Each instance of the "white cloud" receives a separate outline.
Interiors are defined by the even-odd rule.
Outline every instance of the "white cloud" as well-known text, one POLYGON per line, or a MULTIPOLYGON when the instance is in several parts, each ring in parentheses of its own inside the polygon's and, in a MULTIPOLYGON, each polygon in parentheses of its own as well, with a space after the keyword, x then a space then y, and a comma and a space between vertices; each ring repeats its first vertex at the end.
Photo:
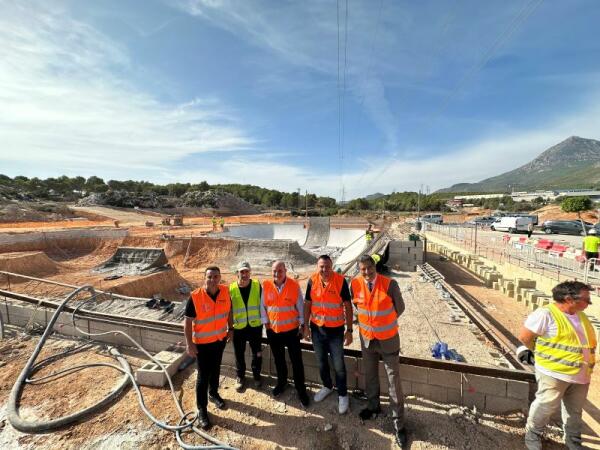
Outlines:
POLYGON ((126 81, 135 71, 125 48, 86 24, 73 19, 56 4, 51 11, 40 5, 5 2, 0 17, 0 134, 0 162, 20 164, 29 169, 36 166, 55 173, 63 168, 88 167, 87 173, 110 173, 114 176, 137 178, 148 175, 136 175, 135 171, 150 173, 160 171, 182 159, 198 153, 220 151, 226 152, 249 148, 254 143, 239 126, 230 112, 215 99, 193 99, 182 105, 166 104, 126 81))

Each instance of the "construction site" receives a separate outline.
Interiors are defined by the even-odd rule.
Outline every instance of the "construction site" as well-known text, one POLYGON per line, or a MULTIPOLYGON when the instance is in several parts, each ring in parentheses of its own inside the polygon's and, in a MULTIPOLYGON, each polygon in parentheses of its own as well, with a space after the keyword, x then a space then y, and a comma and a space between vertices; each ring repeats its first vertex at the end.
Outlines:
MULTIPOLYGON (((357 261, 363 254, 382 254, 387 275, 398 281, 407 309, 399 318, 401 374, 411 449, 522 449, 526 416, 537 387, 532 367, 523 364, 515 357, 518 330, 528 313, 550 301, 549 291, 556 280, 545 273, 488 257, 464 242, 458 243, 437 229, 416 230, 413 224, 399 220, 377 220, 375 239, 365 239, 366 218, 336 217, 295 218, 260 215, 227 217, 225 227, 214 229, 208 216, 187 217, 172 221, 139 211, 111 208, 89 208, 87 221, 60 223, 2 224, 0 231, 0 447, 5 448, 108 448, 386 449, 395 447, 393 429, 387 409, 387 381, 381 361, 380 374, 384 411, 373 421, 362 423, 357 413, 366 403, 358 330, 355 326, 353 343, 344 349, 352 410, 340 417, 333 397, 304 409, 290 389, 276 400, 270 396, 276 370, 267 342, 263 337, 263 371, 267 381, 259 388, 249 387, 241 393, 234 390, 235 366, 232 344, 226 345, 219 389, 229 407, 225 410, 209 409, 215 420, 209 433, 184 425, 195 409, 196 362, 186 355, 182 323, 185 305, 191 291, 202 285, 206 266, 219 265, 225 285, 236 279, 236 265, 244 260, 252 266, 252 278, 269 279, 273 261, 284 260, 290 276, 304 289, 320 254, 330 254, 336 271, 350 279, 358 273, 357 261)), ((584 445, 600 449, 600 378, 595 373, 584 409, 584 445)), ((310 342, 303 342, 303 361, 309 390, 314 394, 320 387, 319 369, 310 342)), ((545 449, 563 448, 559 417, 546 434, 545 449)), ((587 312, 600 337, 599 292, 593 292, 593 304, 587 312)))

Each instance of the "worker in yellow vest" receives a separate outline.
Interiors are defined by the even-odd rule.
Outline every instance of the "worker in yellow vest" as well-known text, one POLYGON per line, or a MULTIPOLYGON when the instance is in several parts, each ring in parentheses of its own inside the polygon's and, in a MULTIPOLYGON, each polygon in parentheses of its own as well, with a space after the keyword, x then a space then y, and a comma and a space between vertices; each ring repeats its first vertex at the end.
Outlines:
POLYGON ((545 427, 562 404, 562 414, 565 445, 571 450, 581 449, 582 409, 586 399, 595 362, 596 338, 593 327, 583 311, 591 304, 590 296, 591 286, 578 281, 565 281, 554 287, 552 291, 554 303, 537 309, 527 317, 520 331, 519 339, 523 345, 517 349, 517 357, 523 362, 534 364, 538 387, 535 400, 531 405, 526 426, 525 444, 528 450, 542 450, 541 438, 545 427))
POLYGON ((266 325, 268 340, 275 363, 277 375, 277 383, 272 392, 273 396, 277 397, 286 389, 288 372, 285 356, 285 348, 287 347, 293 371, 294 384, 301 404, 305 407, 309 405, 309 398, 306 390, 304 370, 301 351, 300 340, 304 333, 303 300, 302 292, 297 282, 287 276, 286 267, 284 261, 275 261, 272 266, 272 280, 265 280, 262 285, 261 312, 262 323, 266 325))
POLYGON ((343 346, 352 344, 353 322, 353 315, 350 291, 344 276, 333 271, 333 263, 329 255, 320 255, 317 261, 317 271, 309 279, 307 285, 304 304, 304 323, 308 324, 305 328, 305 340, 312 340, 323 386, 314 396, 314 402, 321 402, 334 390, 328 361, 330 355, 333 364, 338 394, 338 414, 345 414, 349 408, 349 398, 347 394, 347 376, 345 364, 343 346))
POLYGON ((186 350, 189 355, 197 358, 198 373, 196 384, 196 400, 198 411, 198 421, 201 428, 206 429, 211 428, 207 410, 208 399, 219 409, 225 409, 225 403, 218 392, 221 362, 226 343, 230 340, 233 334, 233 320, 228 286, 220 285, 221 277, 220 269, 214 265, 206 269, 203 287, 194 290, 186 304, 184 324, 184 333, 186 341, 186 350))
POLYGON ((374 238, 374 232, 372 228, 372 224, 369 224, 367 229, 365 232, 365 236, 366 244, 369 245, 374 238))
POLYGON ((597 236, 597 232, 595 228, 591 228, 586 236, 583 240, 583 253, 588 261, 590 262, 590 270, 594 270, 594 262, 598 257, 598 251, 600 244, 600 237, 597 236))
POLYGON ((223 231, 224 229, 225 223, 225 219, 222 217, 219 218, 219 222, 220 230, 223 231))
POLYGON ((211 219, 212 227, 213 231, 217 231, 217 220, 216 216, 212 215, 214 216, 211 219))
POLYGON ((404 401, 400 377, 399 356, 400 346, 397 319, 405 310, 405 305, 397 282, 376 272, 376 264, 370 255, 363 255, 359 260, 359 268, 360 274, 352 280, 351 285, 352 300, 356 308, 359 326, 362 358, 365 375, 365 381, 367 400, 367 408, 360 411, 359 416, 363 421, 370 419, 377 415, 380 410, 379 359, 383 359, 388 381, 390 403, 397 444, 402 448, 407 448, 407 434, 404 422, 404 401))
POLYGON ((229 290, 232 303, 233 319, 233 341, 236 364, 236 380, 235 389, 241 393, 245 387, 245 380, 246 366, 245 355, 246 343, 249 343, 252 354, 251 367, 256 388, 261 386, 262 349, 262 332, 263 328, 260 315, 260 300, 262 289, 259 281, 251 278, 251 268, 249 262, 240 262, 237 267, 237 281, 232 282, 229 286, 229 290))

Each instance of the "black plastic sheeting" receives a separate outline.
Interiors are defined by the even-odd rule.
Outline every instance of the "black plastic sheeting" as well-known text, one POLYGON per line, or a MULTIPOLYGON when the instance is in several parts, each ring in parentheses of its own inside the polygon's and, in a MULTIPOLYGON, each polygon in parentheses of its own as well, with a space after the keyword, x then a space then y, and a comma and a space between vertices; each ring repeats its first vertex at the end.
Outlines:
POLYGON ((141 275, 156 272, 169 268, 168 260, 162 248, 119 247, 109 260, 93 269, 93 272, 102 273, 110 273, 116 275, 141 275))

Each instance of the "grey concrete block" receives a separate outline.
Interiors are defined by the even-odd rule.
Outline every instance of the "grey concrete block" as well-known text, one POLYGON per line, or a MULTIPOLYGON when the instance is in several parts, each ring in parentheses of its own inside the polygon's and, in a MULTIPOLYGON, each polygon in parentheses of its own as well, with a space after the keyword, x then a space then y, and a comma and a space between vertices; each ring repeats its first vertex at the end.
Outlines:
POLYGON ((447 403, 458 405, 460 405, 462 401, 461 392, 462 391, 458 390, 449 388, 447 390, 447 403))
POLYGON ((447 402, 447 393, 448 389, 445 387, 413 382, 412 385, 413 394, 436 402, 445 403, 447 402))
POLYGON ((507 380, 477 375, 466 375, 463 379, 463 389, 466 391, 472 391, 504 397, 506 397, 507 387, 507 380))
POLYGON ((515 398, 500 397, 492 395, 485 395, 485 411, 489 413, 498 414, 511 413, 509 412, 520 411, 525 412, 528 407, 528 402, 525 400, 513 399, 515 398))
POLYGON ((422 383, 427 383, 429 378, 428 373, 429 369, 425 367, 412 366, 408 365, 400 364, 400 376, 402 380, 411 381, 422 383))
POLYGON ((428 383, 432 385, 442 386, 449 387, 455 389, 460 390, 462 377, 460 373, 456 372, 452 372, 447 370, 429 369, 428 374, 428 383))
POLYGON ((507 397, 515 399, 525 400, 529 399, 529 382, 524 382, 511 380, 507 380, 507 397))

